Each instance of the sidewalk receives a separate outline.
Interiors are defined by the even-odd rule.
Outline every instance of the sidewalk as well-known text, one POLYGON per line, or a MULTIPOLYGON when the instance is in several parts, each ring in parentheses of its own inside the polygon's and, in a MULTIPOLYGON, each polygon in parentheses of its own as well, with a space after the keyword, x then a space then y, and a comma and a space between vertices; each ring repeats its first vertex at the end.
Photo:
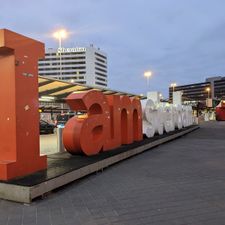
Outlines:
POLYGON ((150 225, 154 224, 161 225, 187 225, 191 224, 196 225, 200 224, 209 225, 225 225, 225 122, 209 122, 201 125, 201 129, 180 138, 110 167, 103 171, 72 183, 50 194, 44 199, 39 199, 35 201, 30 205, 26 205, 0 200, 0 225, 77 225, 150 225))

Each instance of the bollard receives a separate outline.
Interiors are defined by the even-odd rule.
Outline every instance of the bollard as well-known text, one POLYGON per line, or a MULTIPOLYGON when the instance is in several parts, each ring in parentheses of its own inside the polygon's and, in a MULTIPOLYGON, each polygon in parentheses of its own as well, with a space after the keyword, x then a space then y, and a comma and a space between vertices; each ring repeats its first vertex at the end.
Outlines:
POLYGON ((56 128, 57 140, 57 152, 64 152, 65 151, 62 138, 62 133, 64 128, 60 127, 58 127, 56 128))

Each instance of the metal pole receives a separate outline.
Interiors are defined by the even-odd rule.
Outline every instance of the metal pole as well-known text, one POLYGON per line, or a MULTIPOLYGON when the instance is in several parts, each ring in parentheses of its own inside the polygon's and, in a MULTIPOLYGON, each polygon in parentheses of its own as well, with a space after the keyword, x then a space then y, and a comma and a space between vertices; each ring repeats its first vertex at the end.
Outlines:
MULTIPOLYGON (((60 75, 59 79, 63 79, 62 76, 62 59, 61 55, 62 53, 60 49, 59 56, 60 58, 59 59, 60 63, 59 61, 60 69, 60 75)), ((61 50, 62 46, 62 38, 59 34, 59 47, 61 50)), ((61 103, 61 113, 63 113, 63 103, 61 103)))
MULTIPOLYGON (((61 58, 61 52, 60 50, 59 55, 60 59, 59 57, 60 64, 59 62, 60 68, 60 79, 62 79, 62 70, 61 65, 62 67, 61 58)), ((62 46, 62 39, 59 35, 59 50, 62 46)))
POLYGON ((147 78, 147 87, 149 90, 149 75, 147 78))

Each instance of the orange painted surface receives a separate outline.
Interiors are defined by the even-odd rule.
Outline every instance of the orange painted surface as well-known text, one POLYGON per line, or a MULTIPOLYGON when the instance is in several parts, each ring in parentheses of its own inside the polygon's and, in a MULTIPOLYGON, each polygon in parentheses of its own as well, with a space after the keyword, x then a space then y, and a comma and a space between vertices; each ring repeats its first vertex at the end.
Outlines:
POLYGON ((109 107, 107 101, 105 97, 101 92, 95 91, 86 91, 88 92, 74 93, 70 94, 67 98, 67 103, 73 111, 79 111, 83 110, 87 111, 87 117, 80 118, 78 117, 74 117, 69 120, 66 125, 63 132, 63 139, 64 145, 68 152, 75 154, 84 153, 87 155, 93 155, 98 153, 102 150, 106 137, 109 136, 108 134, 110 127, 110 120, 109 107))
POLYGON ((113 95, 105 96, 102 92, 92 90, 84 92, 70 94, 66 100, 71 109, 75 111, 86 111, 87 115, 82 117, 76 116, 70 119, 65 126, 63 133, 63 140, 65 148, 72 154, 80 154, 93 155, 97 154, 101 151, 107 151, 118 147, 122 144, 129 144, 135 141, 139 141, 143 139, 142 130, 142 111, 140 101, 137 99, 133 99, 126 96, 119 96, 113 95))
POLYGON ((0 31, 0 93, 1 100, 0 123, 0 179, 5 180, 29 174, 47 168, 47 160, 45 156, 40 157, 39 150, 39 138, 38 87, 38 59, 44 57, 44 44, 34 40, 2 28, 0 31))
POLYGON ((106 151, 110 150, 111 149, 119 147, 121 144, 121 118, 120 99, 121 97, 118 95, 108 95, 106 96, 110 110, 110 131, 105 141, 103 150, 106 151))

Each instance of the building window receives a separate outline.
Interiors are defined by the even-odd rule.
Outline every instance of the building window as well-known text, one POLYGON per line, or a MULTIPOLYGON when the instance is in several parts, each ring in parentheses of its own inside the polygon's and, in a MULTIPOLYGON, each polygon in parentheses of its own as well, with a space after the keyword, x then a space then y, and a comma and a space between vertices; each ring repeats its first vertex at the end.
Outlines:
POLYGON ((106 68, 108 67, 99 63, 95 62, 95 65, 105 68, 106 68))
POLYGON ((103 86, 108 86, 104 83, 98 82, 95 82, 95 84, 103 86))
POLYGON ((107 71, 103 69, 96 67, 95 68, 95 69, 102 72, 107 73, 107 71))
POLYGON ((106 82, 106 80, 102 78, 96 77, 96 79, 102 81, 106 82))
POLYGON ((107 57, 105 57, 105 56, 100 54, 96 52, 95 51, 95 55, 100 57, 101 58, 107 59, 107 57))
POLYGON ((99 72, 95 72, 95 74, 103 77, 107 77, 108 76, 99 72))
POLYGON ((106 64, 107 62, 106 61, 101 59, 97 57, 95 57, 96 61, 98 61, 106 64))

